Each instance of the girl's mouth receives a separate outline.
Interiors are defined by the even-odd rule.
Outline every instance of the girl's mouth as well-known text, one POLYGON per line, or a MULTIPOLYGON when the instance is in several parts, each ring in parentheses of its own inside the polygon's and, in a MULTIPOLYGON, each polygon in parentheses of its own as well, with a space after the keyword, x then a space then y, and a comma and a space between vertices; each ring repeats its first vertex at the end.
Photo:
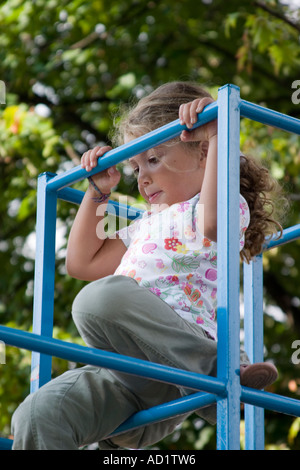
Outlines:
POLYGON ((148 199, 151 204, 161 193, 161 191, 158 191, 148 196, 148 199))

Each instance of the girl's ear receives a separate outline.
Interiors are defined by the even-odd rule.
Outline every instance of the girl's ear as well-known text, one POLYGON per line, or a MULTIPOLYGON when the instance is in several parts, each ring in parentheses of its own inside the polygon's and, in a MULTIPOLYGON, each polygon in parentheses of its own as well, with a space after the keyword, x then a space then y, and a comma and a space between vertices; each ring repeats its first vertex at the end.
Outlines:
POLYGON ((202 162, 206 163, 206 160, 208 152, 209 142, 207 141, 200 141, 199 143, 200 157, 200 161, 204 161, 202 162))

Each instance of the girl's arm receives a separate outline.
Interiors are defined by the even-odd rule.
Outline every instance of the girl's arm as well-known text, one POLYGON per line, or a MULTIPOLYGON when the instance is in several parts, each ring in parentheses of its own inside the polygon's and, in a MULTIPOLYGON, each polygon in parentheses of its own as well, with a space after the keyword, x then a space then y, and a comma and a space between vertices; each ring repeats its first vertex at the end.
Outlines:
MULTIPOLYGON (((206 160, 199 202, 199 212, 204 207, 204 217, 199 217, 199 229, 203 235, 213 241, 217 241, 217 121, 215 120, 192 131, 183 131, 180 139, 184 142, 199 141, 199 150, 206 160)), ((197 99, 180 107, 179 116, 182 124, 186 124, 190 129, 197 120, 197 114, 201 112, 209 104, 214 100, 210 98, 197 99)))
MULTIPOLYGON (((82 280, 91 281, 101 278, 114 273, 126 251, 124 243, 119 239, 106 238, 102 225, 104 217, 107 201, 101 203, 101 207, 92 199, 100 196, 91 185, 89 185, 78 211, 72 227, 68 241, 66 261, 66 268, 69 275, 82 280)), ((120 174, 116 168, 112 167, 94 176, 93 180, 95 183, 104 194, 108 194, 112 188, 120 181, 120 174)), ((84 168, 89 171, 96 166, 98 158, 108 151, 110 147, 98 147, 85 153, 82 158, 81 163, 84 168)))

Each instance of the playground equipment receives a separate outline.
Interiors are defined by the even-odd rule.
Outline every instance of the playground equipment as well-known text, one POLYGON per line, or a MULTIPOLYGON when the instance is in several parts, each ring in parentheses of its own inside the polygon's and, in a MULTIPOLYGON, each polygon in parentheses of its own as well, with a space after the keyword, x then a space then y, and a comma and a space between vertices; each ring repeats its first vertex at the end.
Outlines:
MULTIPOLYGON (((36 256, 34 290, 33 334, 0 325, 0 342, 32 351, 31 393, 51 380, 51 365, 52 355, 72 361, 104 367, 194 389, 195 394, 137 413, 115 430, 114 434, 192 411, 217 402, 217 450, 240 449, 240 402, 245 403, 246 449, 264 449, 264 408, 300 417, 300 401, 282 396, 241 386, 238 373, 240 357, 240 318, 239 299, 240 271, 239 250, 239 200, 240 118, 244 117, 300 135, 300 120, 240 99, 239 87, 229 84, 220 88, 217 101, 205 108, 194 127, 200 126, 218 117, 218 181, 222 182, 218 187, 218 376, 210 377, 116 354, 64 342, 52 338, 54 298, 55 250, 56 215, 57 198, 78 204, 82 201, 83 193, 70 187, 74 183, 131 157, 178 136, 185 127, 176 120, 150 133, 106 153, 98 162, 98 166, 88 173, 79 166, 58 175, 46 173, 39 175, 37 197, 36 256)), ((245 307, 244 320, 245 348, 252 362, 263 362, 263 283, 262 254, 248 265, 244 263, 244 291, 245 307)), ((300 224, 284 230, 282 239, 269 241, 266 245, 266 250, 300 238, 300 224)), ((109 201, 108 210, 120 216, 135 219, 139 214, 139 210, 109 201)), ((10 449, 13 441, 0 438, 0 449, 10 449)))

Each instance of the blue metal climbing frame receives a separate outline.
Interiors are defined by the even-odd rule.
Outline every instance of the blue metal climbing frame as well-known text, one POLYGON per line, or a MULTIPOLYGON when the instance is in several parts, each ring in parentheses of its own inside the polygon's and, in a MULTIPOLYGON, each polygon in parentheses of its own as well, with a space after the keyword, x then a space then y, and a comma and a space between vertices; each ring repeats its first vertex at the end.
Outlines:
MULTIPOLYGON (((244 117, 300 135, 300 120, 240 99, 239 87, 229 84, 219 89, 217 101, 204 109, 194 128, 218 118, 218 186, 218 377, 210 377, 141 360, 64 342, 52 338, 54 300, 56 211, 57 198, 78 204, 82 201, 83 193, 69 186, 87 177, 87 172, 79 166, 61 174, 46 173, 39 176, 38 182, 36 231, 37 237, 34 290, 33 334, 0 325, 0 338, 4 343, 32 351, 31 393, 51 379, 51 365, 52 355, 72 361, 100 366, 194 389, 195 393, 184 398, 137 413, 115 430, 114 435, 128 430, 192 411, 217 402, 217 450, 240 449, 240 402, 245 402, 246 440, 246 449, 264 449, 264 408, 300 417, 300 401, 282 396, 241 386, 239 379, 240 337, 239 287, 240 283, 239 240, 239 194, 240 118, 244 117)), ((258 256, 248 265, 244 264, 244 286, 245 312, 244 316, 245 348, 252 362, 263 361, 263 289, 262 256, 258 256)), ((98 161, 98 165, 89 175, 94 174, 173 138, 179 135, 185 127, 176 120, 142 137, 108 152, 98 161)), ((109 201, 108 210, 118 215, 132 219, 139 215, 139 210, 109 201)), ((267 249, 300 238, 300 225, 285 229, 282 240, 269 242, 267 249)), ((0 449, 10 449, 13 441, 0 438, 0 449)))

